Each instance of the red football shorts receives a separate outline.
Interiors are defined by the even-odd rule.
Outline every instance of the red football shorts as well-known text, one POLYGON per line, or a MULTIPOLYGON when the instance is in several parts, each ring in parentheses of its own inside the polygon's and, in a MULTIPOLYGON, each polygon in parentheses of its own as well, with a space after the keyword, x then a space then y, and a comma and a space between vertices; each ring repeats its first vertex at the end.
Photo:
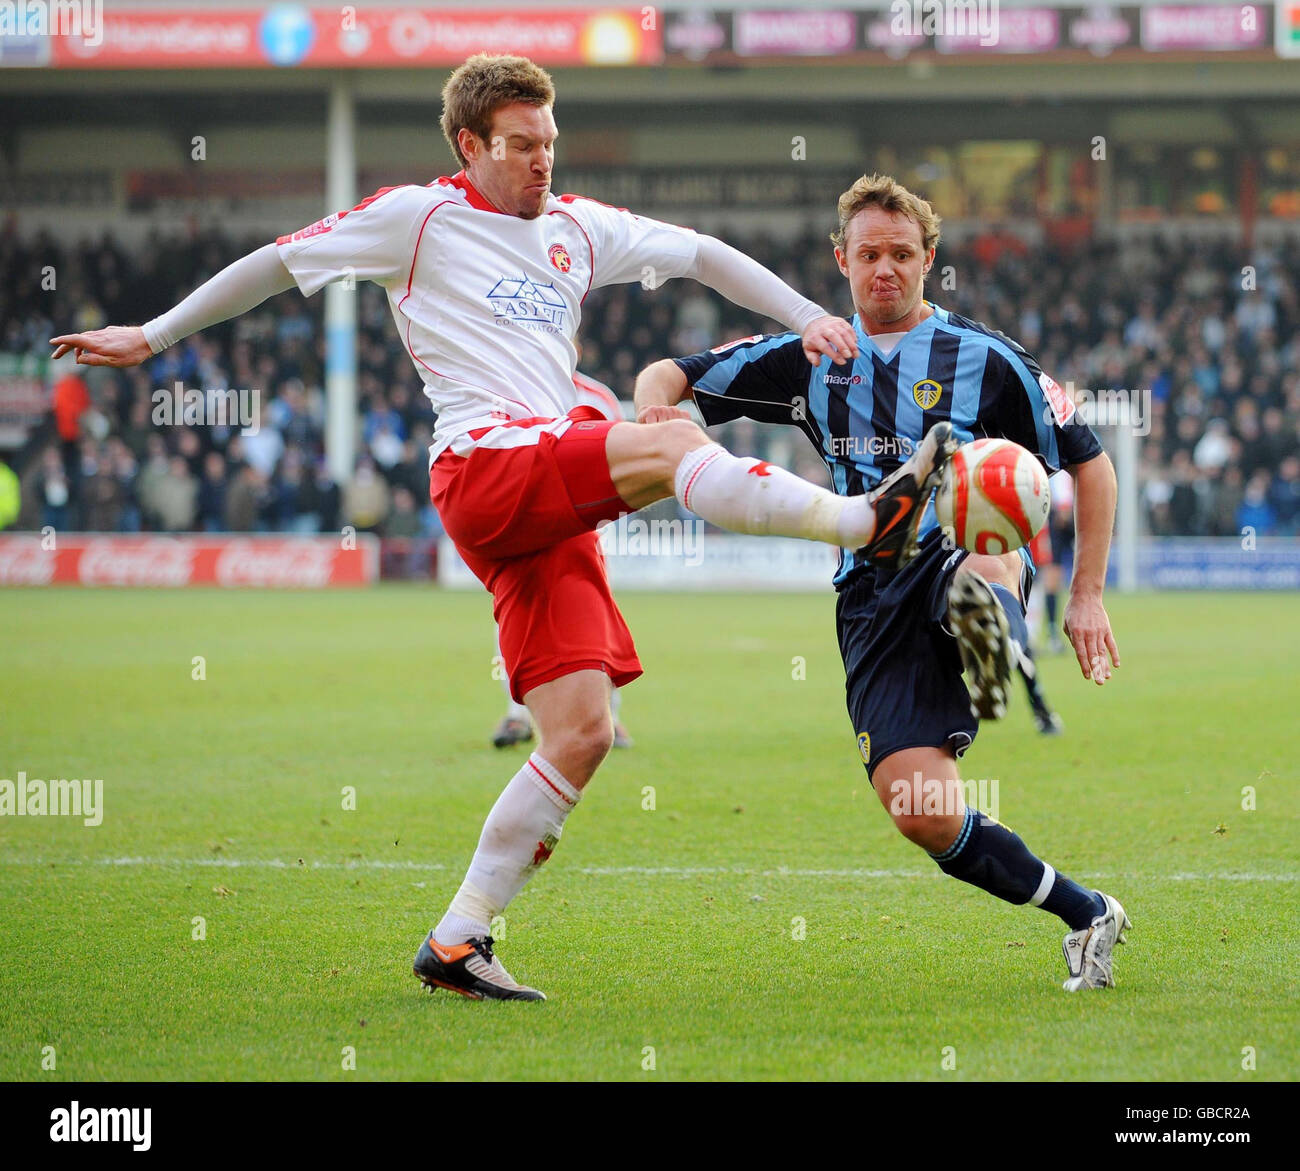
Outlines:
POLYGON ((577 407, 567 417, 518 419, 474 434, 478 442, 466 457, 445 451, 430 469, 430 495, 445 529, 470 569, 492 594, 502 656, 513 696, 518 701, 533 688, 580 669, 602 669, 618 687, 643 673, 632 637, 613 599, 595 527, 628 511, 609 475, 604 441, 613 424, 590 407, 577 407))

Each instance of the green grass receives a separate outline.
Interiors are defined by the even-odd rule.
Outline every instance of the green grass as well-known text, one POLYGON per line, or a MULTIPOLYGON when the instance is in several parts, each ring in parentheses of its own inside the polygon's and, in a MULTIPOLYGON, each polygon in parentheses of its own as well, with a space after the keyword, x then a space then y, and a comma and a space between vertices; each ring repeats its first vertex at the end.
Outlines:
POLYGON ((1071 660, 1044 662, 1046 685, 1068 724, 1063 740, 1037 739, 1023 701, 966 756, 963 775, 999 779, 1001 816, 1058 869, 1116 892, 1137 925, 1115 963, 1120 986, 1103 994, 1063 994, 1059 921, 951 881, 895 832, 869 789, 846 714, 830 597, 628 595, 623 602, 648 672, 624 694, 635 749, 612 756, 569 821, 557 856, 509 910, 499 954, 517 975, 549 992, 547 1004, 486 1004, 420 992, 408 964, 460 880, 486 811, 523 756, 486 747, 501 704, 487 596, 390 587, 361 592, 4 591, 0 662, 0 777, 103 777, 105 814, 97 829, 70 818, 0 817, 0 1079, 828 1078, 909 1079, 1296 1079, 1297 797, 1294 759, 1300 607, 1292 596, 1147 595, 1110 602, 1125 665, 1104 690, 1083 682, 1071 660), (1256 786, 1258 809, 1242 811, 1244 785, 1256 786), (1257 1050, 1255 1072, 1241 1069, 1243 1046, 1257 1050), (356 1047, 356 1072, 342 1069, 343 1047, 356 1047), (356 786, 356 811, 341 808, 345 785, 356 786), (193 657, 206 658, 206 680, 191 680, 193 657), (57 1069, 42 1070, 42 1047, 54 1046, 57 1069), (956 1070, 940 1068, 945 1046, 956 1049, 956 1070), (806 659, 806 680, 792 679, 794 656, 806 659), (643 810, 643 787, 655 787, 655 810, 643 810))

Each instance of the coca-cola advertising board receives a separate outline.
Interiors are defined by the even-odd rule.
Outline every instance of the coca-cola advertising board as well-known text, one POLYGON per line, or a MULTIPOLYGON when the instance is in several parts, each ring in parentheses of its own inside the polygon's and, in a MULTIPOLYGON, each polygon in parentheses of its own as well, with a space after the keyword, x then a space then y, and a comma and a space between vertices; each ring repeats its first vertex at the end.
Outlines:
POLYGON ((0 586, 84 585, 89 586, 175 587, 198 585, 234 587, 316 588, 365 585, 379 580, 379 541, 368 533, 351 536, 194 536, 184 535, 0 534, 0 586))

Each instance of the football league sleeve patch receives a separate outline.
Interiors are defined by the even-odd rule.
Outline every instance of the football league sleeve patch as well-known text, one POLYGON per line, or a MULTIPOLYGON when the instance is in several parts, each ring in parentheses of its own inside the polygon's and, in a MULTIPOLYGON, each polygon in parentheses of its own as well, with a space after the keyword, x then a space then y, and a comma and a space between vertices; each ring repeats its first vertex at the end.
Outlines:
POLYGON ((1090 426, 1084 421, 1068 391, 1043 371, 1031 356, 1019 348, 1012 356, 1004 359, 1007 367, 1001 415, 1002 433, 1037 454, 1051 473, 1091 459, 1103 451, 1100 442, 1090 426))
POLYGON ((280 258, 305 296, 310 296, 335 280, 370 280, 382 284, 407 277, 429 194, 427 189, 411 185, 383 189, 351 210, 334 213, 291 234, 278 237, 276 243, 280 258))

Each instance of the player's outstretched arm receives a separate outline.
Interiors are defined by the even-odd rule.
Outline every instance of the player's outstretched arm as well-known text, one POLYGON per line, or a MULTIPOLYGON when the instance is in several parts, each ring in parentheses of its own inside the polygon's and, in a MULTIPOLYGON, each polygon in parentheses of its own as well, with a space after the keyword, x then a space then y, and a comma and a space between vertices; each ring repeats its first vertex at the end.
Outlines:
POLYGON ((677 418, 690 419, 690 414, 675 405, 684 399, 693 397, 685 375, 677 364, 670 359, 663 359, 652 364, 641 371, 636 380, 634 392, 634 402, 637 423, 655 423, 677 418))
POLYGON ((54 337, 49 342, 56 347, 53 359, 75 350, 77 364, 97 366, 132 367, 189 335, 248 311, 269 297, 293 287, 295 283, 279 256, 276 244, 271 243, 232 263, 198 288, 176 307, 142 326, 111 326, 98 330, 54 337))
POLYGON ((1076 535, 1075 567, 1062 627, 1074 648, 1083 676, 1101 685, 1110 678, 1111 666, 1120 667, 1120 657, 1102 600, 1116 508, 1117 491, 1116 478, 1110 459, 1103 453, 1092 459, 1067 469, 1075 481, 1076 535))
POLYGON ((701 235, 693 277, 736 304, 784 324, 802 336, 804 352, 810 364, 817 365, 823 355, 840 364, 858 356, 856 333, 850 322, 829 314, 817 304, 806 299, 758 262, 714 237, 701 235))

